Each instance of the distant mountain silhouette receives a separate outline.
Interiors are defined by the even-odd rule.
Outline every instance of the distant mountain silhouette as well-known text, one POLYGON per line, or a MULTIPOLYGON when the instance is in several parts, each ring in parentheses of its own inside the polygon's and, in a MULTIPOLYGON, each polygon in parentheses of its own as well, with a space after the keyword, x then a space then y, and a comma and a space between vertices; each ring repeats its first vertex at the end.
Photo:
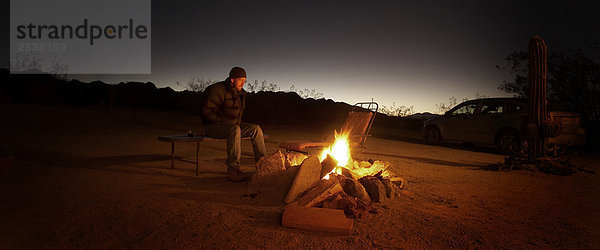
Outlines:
MULTIPOLYGON (((123 82, 116 84, 109 84, 99 81, 95 81, 87 83, 76 80, 61 80, 47 74, 12 74, 6 69, 0 69, 0 76, 2 80, 0 87, 0 102, 28 103, 43 105, 68 105, 85 106, 130 107, 169 110, 175 110, 191 114, 200 114, 202 92, 184 91, 176 91, 168 87, 158 88, 151 82, 123 82)), ((255 93, 248 93, 246 107, 243 117, 245 121, 267 124, 295 125, 321 123, 342 124, 353 105, 328 99, 304 99, 294 92, 261 92, 255 93)), ((409 127, 415 129, 421 126, 421 120, 426 114, 412 118, 401 118, 378 114, 375 120, 374 126, 399 127, 409 127)))
POLYGON ((425 120, 441 116, 437 114, 433 114, 428 112, 423 112, 425 113, 418 113, 411 115, 407 116, 407 118, 422 120, 425 120))

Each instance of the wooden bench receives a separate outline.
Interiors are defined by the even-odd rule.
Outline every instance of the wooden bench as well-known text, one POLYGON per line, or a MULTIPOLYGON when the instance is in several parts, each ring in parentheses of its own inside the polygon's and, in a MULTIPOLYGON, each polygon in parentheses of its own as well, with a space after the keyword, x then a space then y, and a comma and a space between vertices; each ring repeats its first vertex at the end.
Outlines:
MULTIPOLYGON (((184 159, 179 159, 182 161, 191 163, 195 163, 196 167, 196 176, 200 175, 199 174, 199 154, 200 142, 207 141, 224 141, 227 139, 221 139, 211 138, 205 135, 195 135, 192 137, 182 134, 178 135, 174 135, 158 136, 159 141, 167 142, 171 142, 171 163, 170 168, 173 169, 174 167, 174 161, 175 143, 196 143, 196 158, 195 162, 184 159)), ((247 140, 252 139, 249 137, 242 137, 242 139, 247 140)), ((263 137, 264 139, 268 138, 268 134, 264 134, 263 137)))

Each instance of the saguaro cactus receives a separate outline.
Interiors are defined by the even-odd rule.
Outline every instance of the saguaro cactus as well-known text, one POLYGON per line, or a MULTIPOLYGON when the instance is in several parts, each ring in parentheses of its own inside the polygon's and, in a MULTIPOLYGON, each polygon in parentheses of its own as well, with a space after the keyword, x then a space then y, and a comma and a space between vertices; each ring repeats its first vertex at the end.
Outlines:
POLYGON ((530 41, 529 48, 529 91, 528 95, 529 101, 528 130, 528 138, 531 144, 529 146, 529 156, 530 160, 535 160, 546 155, 547 148, 547 139, 545 133, 541 133, 541 127, 549 123, 549 115, 547 107, 546 91, 547 79, 547 47, 545 42, 540 36, 536 36, 530 41))

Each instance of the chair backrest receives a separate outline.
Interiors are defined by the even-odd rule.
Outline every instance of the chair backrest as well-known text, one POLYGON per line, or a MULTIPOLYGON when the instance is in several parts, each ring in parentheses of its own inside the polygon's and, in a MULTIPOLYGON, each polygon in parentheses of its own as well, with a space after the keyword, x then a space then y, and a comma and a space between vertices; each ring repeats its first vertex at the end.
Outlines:
POLYGON ((370 130, 377 111, 377 103, 368 103, 370 108, 366 109, 359 105, 363 103, 357 103, 349 113, 347 118, 345 122, 341 127, 341 131, 350 131, 350 137, 351 141, 357 143, 361 146, 363 145, 369 135, 370 130), (371 105, 375 105, 375 109, 371 108, 371 105))

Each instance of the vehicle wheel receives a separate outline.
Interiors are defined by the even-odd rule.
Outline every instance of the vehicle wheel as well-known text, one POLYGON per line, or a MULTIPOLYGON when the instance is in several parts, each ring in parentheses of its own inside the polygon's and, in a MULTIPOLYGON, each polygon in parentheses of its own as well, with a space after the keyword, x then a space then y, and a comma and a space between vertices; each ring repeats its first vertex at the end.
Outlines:
POLYGON ((504 131, 500 133, 497 141, 497 145, 500 152, 505 154, 508 151, 516 149, 518 145, 519 139, 518 135, 515 132, 507 130, 509 131, 504 131))
POLYGON ((426 143, 430 145, 435 145, 439 144, 440 140, 440 133, 438 129, 434 127, 431 127, 426 130, 426 143))

